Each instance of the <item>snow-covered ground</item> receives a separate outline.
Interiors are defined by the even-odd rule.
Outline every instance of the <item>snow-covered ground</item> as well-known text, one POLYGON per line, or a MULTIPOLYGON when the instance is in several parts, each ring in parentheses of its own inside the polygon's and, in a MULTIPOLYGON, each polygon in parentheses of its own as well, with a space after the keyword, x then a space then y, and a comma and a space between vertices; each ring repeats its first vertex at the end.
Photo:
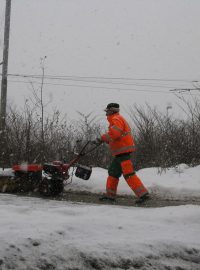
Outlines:
MULTIPOLYGON (((29 270, 46 269, 88 270, 93 269, 130 269, 153 270, 157 269, 166 270, 200 270, 200 206, 191 205, 157 208, 128 207, 113 205, 89 205, 85 204, 26 197, 4 194, 0 194, 0 269, 25 269, 29 270)), ((170 198, 200 198, 200 166, 190 168, 183 164, 174 169, 170 169, 160 174, 158 168, 144 169, 137 173, 153 195, 170 198)), ((72 184, 66 187, 67 189, 88 191, 98 193, 104 192, 107 171, 100 168, 94 168, 90 181, 84 181, 74 177, 72 184)), ((118 194, 132 194, 125 181, 121 179, 118 190, 118 194)))
MULTIPOLYGON (((185 164, 181 164, 176 167, 163 170, 159 168, 151 168, 143 169, 137 172, 137 174, 141 179, 144 183, 150 190, 154 194, 159 197, 166 198, 184 199, 194 197, 200 198, 200 166, 190 167, 185 164)), ((96 193, 102 192, 101 193, 105 192, 106 181, 107 175, 107 171, 101 168, 95 168, 89 181, 84 181, 78 178, 74 177, 73 183, 66 188, 76 191, 88 191, 96 193)), ((126 183, 122 177, 119 183, 118 190, 118 194, 125 194, 129 195, 133 194, 131 190, 126 183)))

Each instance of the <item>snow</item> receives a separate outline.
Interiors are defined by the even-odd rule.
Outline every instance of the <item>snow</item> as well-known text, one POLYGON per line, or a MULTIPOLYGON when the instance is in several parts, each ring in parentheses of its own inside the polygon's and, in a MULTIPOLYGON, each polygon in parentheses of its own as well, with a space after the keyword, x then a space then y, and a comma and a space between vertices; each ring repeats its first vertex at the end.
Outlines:
MULTIPOLYGON (((164 198, 175 198, 184 199, 192 197, 200 197, 199 190, 200 192, 200 165, 195 167, 190 167, 185 164, 181 164, 174 168, 169 168, 165 170, 161 170, 161 168, 151 168, 143 169, 137 172, 137 174, 148 188, 153 192, 156 196, 164 198)), ((91 179, 88 181, 84 181, 78 178, 74 177, 72 184, 68 188, 75 191, 89 191, 95 193, 103 193, 105 190, 107 174, 107 171, 101 168, 94 168, 91 179)), ((131 190, 127 184, 122 177, 120 180, 118 188, 118 194, 124 194, 129 195, 133 194, 131 190)))
POLYGON ((14 176, 14 175, 13 171, 9 168, 10 169, 6 169, 2 170, 0 167, 0 175, 3 176, 14 176))
MULTIPOLYGON (((132 269, 151 270, 155 269, 172 270, 200 270, 200 205, 186 205, 156 208, 129 207, 114 205, 96 205, 44 199, 0 193, 0 269, 25 269, 29 270, 46 269, 78 269, 82 270, 97 269, 132 269)), ((150 168, 141 170, 137 172, 152 194, 152 196, 172 198, 200 198, 200 165, 192 168, 182 164, 177 167, 160 172, 160 168, 150 168)), ((100 168, 94 168, 91 179, 86 181, 74 177, 71 185, 67 185, 65 189, 89 191, 95 193, 104 193, 107 171, 100 168)), ((117 194, 132 194, 125 181, 121 178, 117 194)))

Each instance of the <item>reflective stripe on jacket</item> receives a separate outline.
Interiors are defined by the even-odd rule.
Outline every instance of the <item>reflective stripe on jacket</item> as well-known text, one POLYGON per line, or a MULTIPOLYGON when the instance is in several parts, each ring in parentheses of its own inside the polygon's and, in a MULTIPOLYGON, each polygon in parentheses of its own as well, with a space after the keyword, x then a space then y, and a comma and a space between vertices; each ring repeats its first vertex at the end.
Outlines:
POLYGON ((131 130, 127 122, 119 113, 115 113, 115 114, 107 116, 107 121, 108 119, 109 125, 108 132, 102 135, 101 137, 102 141, 103 141, 109 144, 110 149, 113 156, 125 153, 129 153, 134 151, 135 149, 135 145, 133 137, 131 133, 131 130))

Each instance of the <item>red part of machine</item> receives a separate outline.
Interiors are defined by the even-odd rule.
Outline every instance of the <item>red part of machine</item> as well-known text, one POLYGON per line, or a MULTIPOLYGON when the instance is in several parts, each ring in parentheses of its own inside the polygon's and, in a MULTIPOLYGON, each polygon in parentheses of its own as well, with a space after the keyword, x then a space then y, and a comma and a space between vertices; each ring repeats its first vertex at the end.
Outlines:
POLYGON ((16 165, 12 166, 13 171, 17 172, 21 171, 26 172, 35 172, 42 171, 43 167, 41 165, 37 164, 23 164, 19 165, 16 165))

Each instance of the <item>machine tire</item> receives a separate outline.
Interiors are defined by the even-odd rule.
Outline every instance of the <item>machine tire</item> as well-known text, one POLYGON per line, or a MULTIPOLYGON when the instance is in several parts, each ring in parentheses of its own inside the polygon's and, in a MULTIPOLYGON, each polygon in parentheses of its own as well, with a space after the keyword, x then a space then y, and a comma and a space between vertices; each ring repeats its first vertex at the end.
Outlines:
POLYGON ((63 179, 57 178, 53 177, 55 178, 50 179, 46 178, 43 178, 43 179, 39 186, 38 190, 41 195, 46 196, 56 196, 62 193, 64 188, 63 179))

